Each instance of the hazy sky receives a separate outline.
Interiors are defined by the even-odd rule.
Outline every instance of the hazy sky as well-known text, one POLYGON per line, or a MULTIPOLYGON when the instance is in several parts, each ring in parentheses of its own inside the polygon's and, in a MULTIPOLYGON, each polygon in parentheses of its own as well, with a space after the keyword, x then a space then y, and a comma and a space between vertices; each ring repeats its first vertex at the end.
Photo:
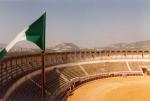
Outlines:
POLYGON ((48 46, 53 46, 60 43, 65 42, 72 42, 82 47, 92 47, 103 46, 119 42, 131 42, 143 40, 150 40, 150 0, 0 0, 0 43, 8 43, 21 31, 29 25, 36 19, 45 11, 47 12, 47 24, 46 33, 47 31, 46 44, 48 46))

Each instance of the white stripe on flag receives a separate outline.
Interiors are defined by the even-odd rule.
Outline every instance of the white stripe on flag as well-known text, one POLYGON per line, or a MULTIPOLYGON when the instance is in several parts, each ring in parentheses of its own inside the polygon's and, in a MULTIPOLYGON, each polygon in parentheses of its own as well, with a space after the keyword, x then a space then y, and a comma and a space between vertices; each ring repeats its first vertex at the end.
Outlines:
POLYGON ((17 37, 9 44, 8 45, 6 48, 7 53, 16 43, 20 41, 27 40, 26 38, 26 34, 25 33, 28 28, 25 29, 17 35, 17 37))

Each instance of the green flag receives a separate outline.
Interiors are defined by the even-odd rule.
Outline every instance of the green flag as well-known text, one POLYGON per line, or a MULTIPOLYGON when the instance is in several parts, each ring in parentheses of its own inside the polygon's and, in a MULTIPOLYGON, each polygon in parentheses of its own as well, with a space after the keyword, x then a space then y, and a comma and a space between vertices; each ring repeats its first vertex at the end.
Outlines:
POLYGON ((38 46, 41 50, 45 50, 45 37, 46 21, 46 13, 44 13, 41 17, 34 22, 27 28, 25 29, 17 35, 17 36, 10 44, 9 43, 7 47, 3 49, 0 53, 0 58, 1 60, 13 46, 18 42, 23 40, 27 40, 32 42, 38 46))

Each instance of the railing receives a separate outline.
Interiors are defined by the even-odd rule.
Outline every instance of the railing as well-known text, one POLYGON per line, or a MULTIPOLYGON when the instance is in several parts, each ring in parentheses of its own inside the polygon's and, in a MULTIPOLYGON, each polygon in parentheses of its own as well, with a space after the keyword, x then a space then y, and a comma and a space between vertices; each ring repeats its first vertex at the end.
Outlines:
POLYGON ((139 72, 128 72, 124 73, 118 72, 114 72, 116 73, 104 73, 100 74, 102 73, 95 75, 89 76, 77 78, 73 79, 70 83, 69 81, 69 85, 66 86, 66 88, 61 88, 61 89, 56 91, 54 96, 53 99, 49 99, 52 101, 67 101, 67 99, 71 94, 78 86, 94 80, 102 79, 107 78, 114 77, 118 77, 133 76, 143 76, 143 73, 139 72))

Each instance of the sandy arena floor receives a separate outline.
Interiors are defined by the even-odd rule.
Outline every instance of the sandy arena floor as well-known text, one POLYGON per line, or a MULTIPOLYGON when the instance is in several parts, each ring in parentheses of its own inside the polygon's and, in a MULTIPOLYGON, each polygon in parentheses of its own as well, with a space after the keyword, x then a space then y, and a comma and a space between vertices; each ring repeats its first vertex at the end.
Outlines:
POLYGON ((73 92, 73 95, 69 96, 71 97, 68 97, 67 101, 150 101, 150 77, 146 76, 147 77, 133 77, 121 78, 123 77, 110 78, 98 80, 92 81, 85 84, 80 87, 73 92))

